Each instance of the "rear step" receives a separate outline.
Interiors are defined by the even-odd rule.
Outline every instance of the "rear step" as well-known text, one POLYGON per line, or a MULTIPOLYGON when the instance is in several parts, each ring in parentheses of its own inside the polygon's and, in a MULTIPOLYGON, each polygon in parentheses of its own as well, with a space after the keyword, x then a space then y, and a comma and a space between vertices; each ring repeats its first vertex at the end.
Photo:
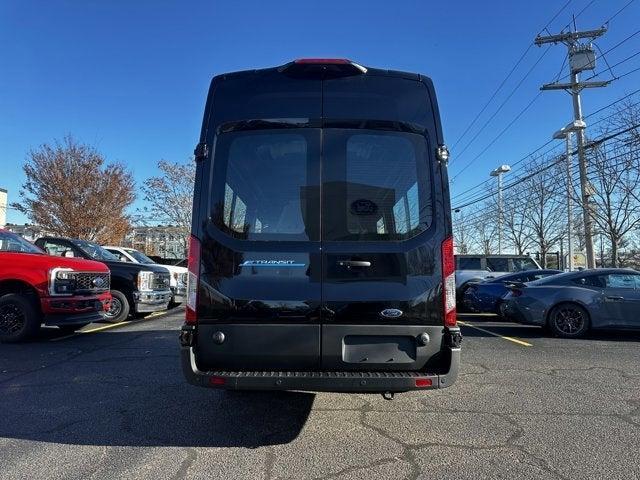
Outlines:
POLYGON ((303 378, 355 378, 359 379, 374 378, 414 378, 431 377, 436 375, 423 372, 410 371, 406 372, 390 371, 371 372, 367 371, 209 371, 204 373, 211 376, 224 377, 257 377, 280 378, 298 377, 303 378))

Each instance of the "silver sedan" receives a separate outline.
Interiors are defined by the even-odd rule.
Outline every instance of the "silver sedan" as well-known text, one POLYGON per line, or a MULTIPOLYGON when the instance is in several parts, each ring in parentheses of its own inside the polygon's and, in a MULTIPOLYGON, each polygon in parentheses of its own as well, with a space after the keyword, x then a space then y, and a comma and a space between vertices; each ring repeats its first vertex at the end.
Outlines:
POLYGON ((630 269, 593 269, 561 274, 528 283, 512 284, 505 298, 505 307, 503 312, 509 320, 546 327, 555 335, 567 338, 575 338, 583 335, 591 329, 640 329, 640 272, 630 269))

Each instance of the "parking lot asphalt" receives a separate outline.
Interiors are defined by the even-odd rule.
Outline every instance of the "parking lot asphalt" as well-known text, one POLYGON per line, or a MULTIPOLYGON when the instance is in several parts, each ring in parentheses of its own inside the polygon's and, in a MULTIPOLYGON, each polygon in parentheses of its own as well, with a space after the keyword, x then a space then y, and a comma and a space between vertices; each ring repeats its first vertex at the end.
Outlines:
POLYGON ((179 311, 105 330, 93 324, 77 335, 62 338, 55 329, 44 329, 36 341, 0 347, 0 479, 65 478, 252 478, 334 478, 338 479, 375 478, 640 478, 640 333, 602 333, 583 340, 548 339, 538 328, 498 322, 488 317, 463 317, 463 366, 455 386, 439 391, 399 394, 390 402, 377 395, 223 392, 186 385, 179 366, 177 334, 183 317, 179 311))

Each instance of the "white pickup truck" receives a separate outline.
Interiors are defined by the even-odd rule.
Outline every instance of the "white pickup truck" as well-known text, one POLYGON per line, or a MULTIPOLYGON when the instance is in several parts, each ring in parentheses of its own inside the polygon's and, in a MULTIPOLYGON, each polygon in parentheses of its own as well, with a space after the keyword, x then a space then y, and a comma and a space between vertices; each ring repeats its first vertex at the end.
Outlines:
MULTIPOLYGON (((162 264, 161 266, 170 271, 170 287, 172 294, 171 303, 176 304, 184 303, 186 296, 188 272, 187 268, 176 266, 162 264)), ((131 248, 116 246, 102 246, 107 250, 118 257, 120 261, 152 265, 159 265, 153 260, 138 250, 131 248)))

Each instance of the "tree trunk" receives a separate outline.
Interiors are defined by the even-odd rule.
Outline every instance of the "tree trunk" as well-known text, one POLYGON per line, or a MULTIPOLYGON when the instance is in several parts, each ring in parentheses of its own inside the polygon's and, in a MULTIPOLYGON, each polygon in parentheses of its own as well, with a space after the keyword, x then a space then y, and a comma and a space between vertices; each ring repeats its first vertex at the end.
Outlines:
POLYGON ((619 240, 615 235, 611 235, 611 254, 612 258, 611 261, 611 265, 614 269, 619 267, 618 258, 618 250, 619 240))

